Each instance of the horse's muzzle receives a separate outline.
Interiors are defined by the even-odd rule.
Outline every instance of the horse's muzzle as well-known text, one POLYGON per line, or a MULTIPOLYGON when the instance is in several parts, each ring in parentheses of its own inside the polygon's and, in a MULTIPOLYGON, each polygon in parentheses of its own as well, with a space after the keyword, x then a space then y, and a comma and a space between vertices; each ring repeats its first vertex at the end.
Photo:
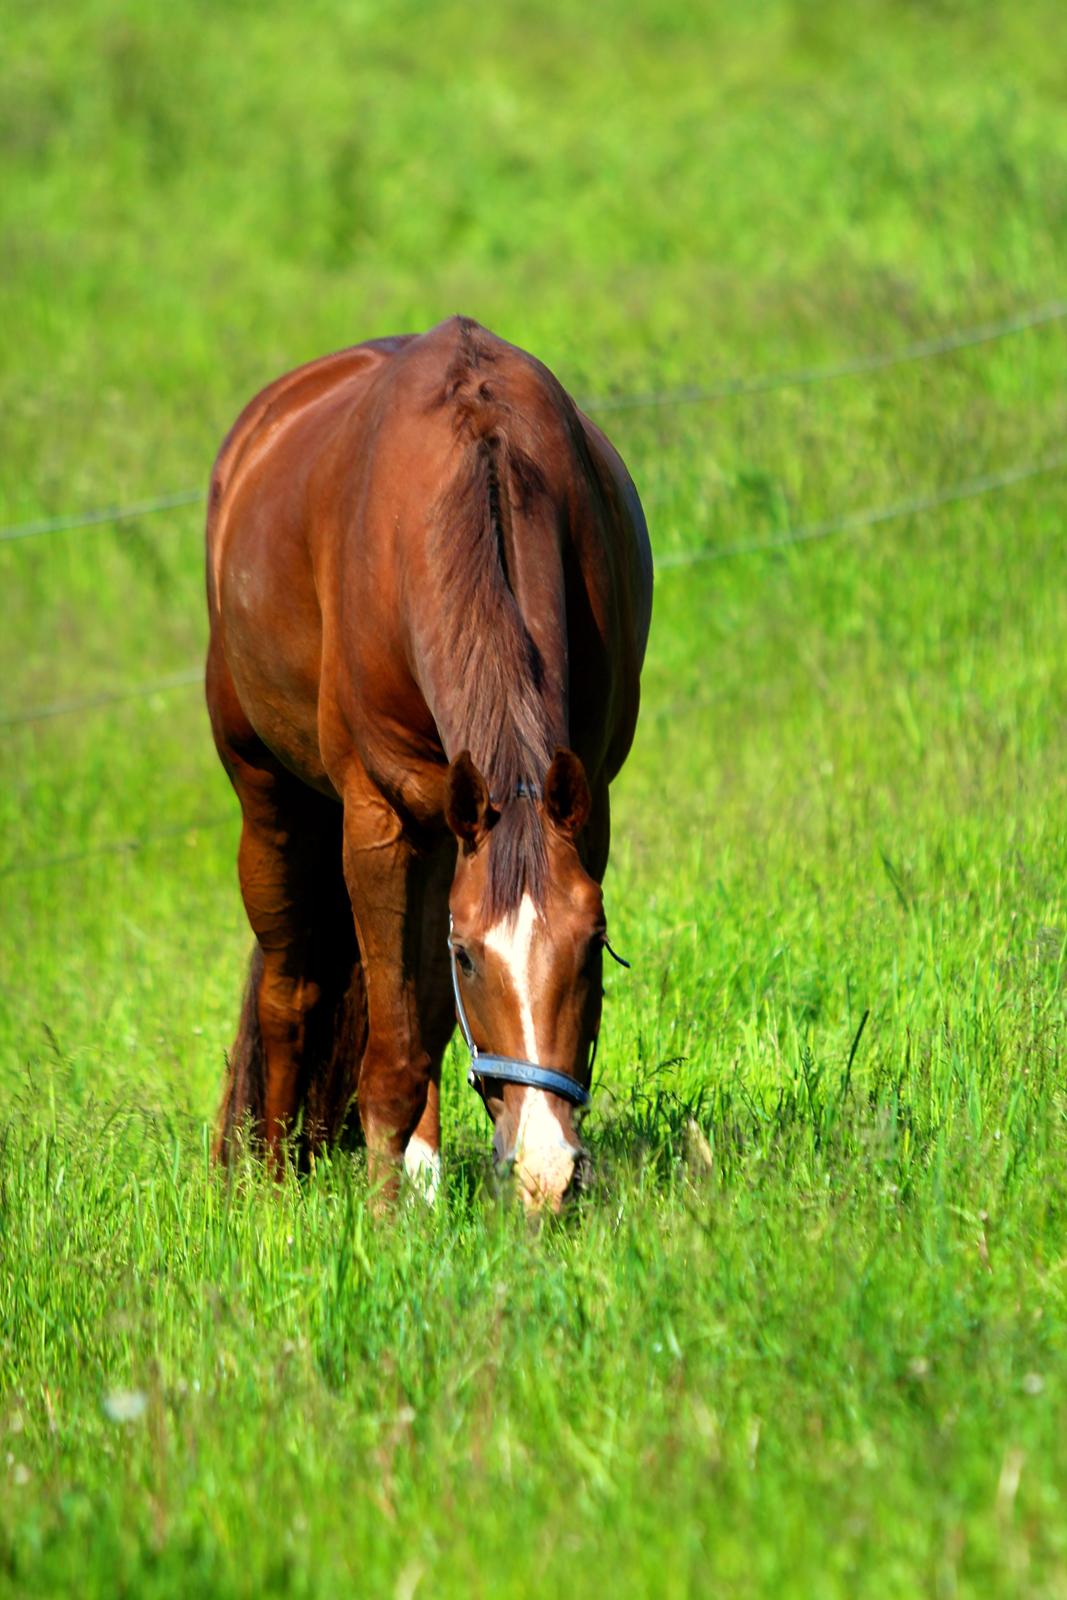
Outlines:
POLYGON ((557 1214, 591 1184, 593 1173, 592 1162, 588 1152, 582 1147, 562 1142, 553 1147, 522 1151, 519 1155, 513 1150, 501 1156, 498 1140, 494 1136, 494 1153, 497 1157, 497 1173, 503 1179, 510 1178, 527 1212, 534 1215, 546 1209, 557 1214))

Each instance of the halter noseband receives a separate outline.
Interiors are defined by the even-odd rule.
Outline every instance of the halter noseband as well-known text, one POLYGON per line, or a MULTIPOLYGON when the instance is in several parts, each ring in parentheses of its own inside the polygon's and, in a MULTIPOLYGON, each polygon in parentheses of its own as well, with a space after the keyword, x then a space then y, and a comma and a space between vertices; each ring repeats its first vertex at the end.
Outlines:
POLYGON ((550 1091, 580 1107, 587 1106, 589 1099, 589 1092, 574 1079, 565 1074, 529 1061, 479 1051, 472 1035, 461 996, 455 945, 452 937, 453 925, 450 914, 448 945, 456 1014, 470 1057, 468 1084, 484 1095, 479 1080, 489 1078, 550 1091))

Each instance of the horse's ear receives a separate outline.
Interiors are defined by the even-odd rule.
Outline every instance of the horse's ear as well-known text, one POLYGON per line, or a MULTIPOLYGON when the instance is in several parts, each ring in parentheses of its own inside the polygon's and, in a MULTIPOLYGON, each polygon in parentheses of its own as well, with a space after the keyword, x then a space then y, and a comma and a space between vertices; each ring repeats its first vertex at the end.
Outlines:
POLYGON ((474 763, 469 751, 464 750, 450 764, 446 778, 444 811, 447 825, 460 841, 471 848, 477 846, 494 819, 487 785, 474 763))
POLYGON ((591 809, 591 794, 583 765, 579 757, 570 750, 557 748, 544 782, 543 798, 546 815, 558 830, 572 839, 585 824, 591 809))

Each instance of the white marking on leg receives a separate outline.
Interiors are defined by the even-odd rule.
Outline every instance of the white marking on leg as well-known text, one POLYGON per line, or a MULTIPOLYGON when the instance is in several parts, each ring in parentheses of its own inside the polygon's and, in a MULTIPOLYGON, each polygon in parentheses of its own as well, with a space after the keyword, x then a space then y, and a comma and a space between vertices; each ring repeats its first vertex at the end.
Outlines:
POLYGON ((435 1204, 441 1180, 441 1161, 440 1152, 418 1136, 413 1136, 408 1142, 404 1155, 404 1168, 408 1179, 429 1205, 435 1204))

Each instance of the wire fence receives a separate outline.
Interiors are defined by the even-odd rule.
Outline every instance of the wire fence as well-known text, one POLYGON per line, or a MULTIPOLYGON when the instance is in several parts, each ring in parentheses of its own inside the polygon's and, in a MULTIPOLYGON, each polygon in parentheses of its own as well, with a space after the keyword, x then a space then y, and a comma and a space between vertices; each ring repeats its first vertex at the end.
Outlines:
MULTIPOLYGON (((655 563, 657 573, 761 552, 774 551, 851 533, 1006 489, 1016 484, 1067 469, 1067 451, 1053 457, 983 475, 929 493, 917 495, 890 504, 866 509, 748 541, 662 554, 655 563)), ((24 726, 58 717, 103 709, 119 703, 157 696, 177 688, 202 684, 204 669, 199 663, 163 677, 84 696, 0 713, 0 729, 24 726)))
POLYGON ((892 351, 862 355, 841 362, 727 380, 711 386, 692 386, 634 394, 586 399, 579 402, 586 410, 611 411, 704 403, 796 387, 804 387, 872 373, 977 346, 1067 318, 1067 302, 1055 301, 990 322, 919 340, 892 351))
MULTIPOLYGON (((1058 301, 987 324, 920 341, 880 355, 869 355, 833 365, 736 380, 715 386, 582 400, 585 409, 613 410, 699 402, 823 382, 879 370, 984 343, 1067 317, 1067 302, 1058 301)), ((1067 450, 1038 460, 975 476, 946 487, 751 540, 664 554, 655 563, 658 572, 812 543, 933 511, 944 506, 990 494, 1067 469, 1067 450)), ((0 729, 24 726, 67 715, 97 710, 203 682, 203 666, 198 664, 153 680, 0 714, 0 729)), ((150 847, 232 822, 232 812, 171 825, 137 836, 88 846, 75 852, 14 862, 0 870, 0 879, 73 865, 94 857, 133 855, 150 847)), ((127 505, 0 528, 0 541, 23 539, 94 525, 118 522, 201 501, 202 491, 187 490, 127 505)))
MULTIPOLYGON (((683 566, 808 543, 844 533, 854 532, 1011 487, 1016 484, 1067 469, 1067 450, 1045 460, 970 479, 939 491, 803 527, 781 535, 715 548, 668 554, 657 561, 657 570, 678 570, 683 566)), ((134 854, 153 845, 209 828, 216 828, 234 820, 232 812, 196 819, 130 838, 90 846, 76 852, 13 863, 0 871, 0 879, 75 864, 97 856, 134 854)), ((200 665, 155 681, 75 701, 65 701, 0 718, 1 727, 104 706, 202 681, 204 669, 200 665)), ((674 714, 691 708, 689 701, 677 701, 660 711, 674 714)))
POLYGON ((15 541, 97 525, 114 524, 166 510, 187 506, 205 500, 204 492, 200 489, 186 489, 121 506, 116 506, 11 525, 0 529, 0 542, 15 541))
POLYGON ((17 861, 0 870, 0 881, 17 876, 55 869, 80 863, 92 858, 116 855, 134 855, 161 842, 172 842, 177 838, 192 836, 203 830, 211 830, 236 821, 237 813, 232 810, 226 814, 220 813, 163 827, 138 836, 90 845, 76 851, 25 861, 17 861))
POLYGON ((668 552, 656 561, 656 571, 675 570, 697 564, 820 541, 837 535, 856 532, 884 523, 928 512, 950 504, 986 495, 1041 476, 1067 469, 1067 452, 1061 452, 1050 458, 975 477, 933 492, 914 496, 891 504, 862 510, 750 541, 675 553, 668 552))
POLYGON ((30 724, 66 715, 96 710, 126 701, 155 696, 177 688, 203 682, 204 668, 199 664, 149 682, 125 686, 77 698, 71 698, 0 714, 0 729, 30 724))
MULTIPOLYGON (((890 351, 871 353, 829 364, 727 379, 713 385, 698 385, 629 394, 578 397, 578 404, 587 411, 606 412, 697 404, 797 387, 809 387, 850 377, 869 374, 994 342, 1067 318, 1067 301, 1055 300, 1039 306, 1016 310, 1001 318, 914 341, 890 351)), ((205 501, 203 488, 186 488, 127 504, 33 520, 0 528, 0 542, 18 541, 93 526, 118 523, 205 501)))

